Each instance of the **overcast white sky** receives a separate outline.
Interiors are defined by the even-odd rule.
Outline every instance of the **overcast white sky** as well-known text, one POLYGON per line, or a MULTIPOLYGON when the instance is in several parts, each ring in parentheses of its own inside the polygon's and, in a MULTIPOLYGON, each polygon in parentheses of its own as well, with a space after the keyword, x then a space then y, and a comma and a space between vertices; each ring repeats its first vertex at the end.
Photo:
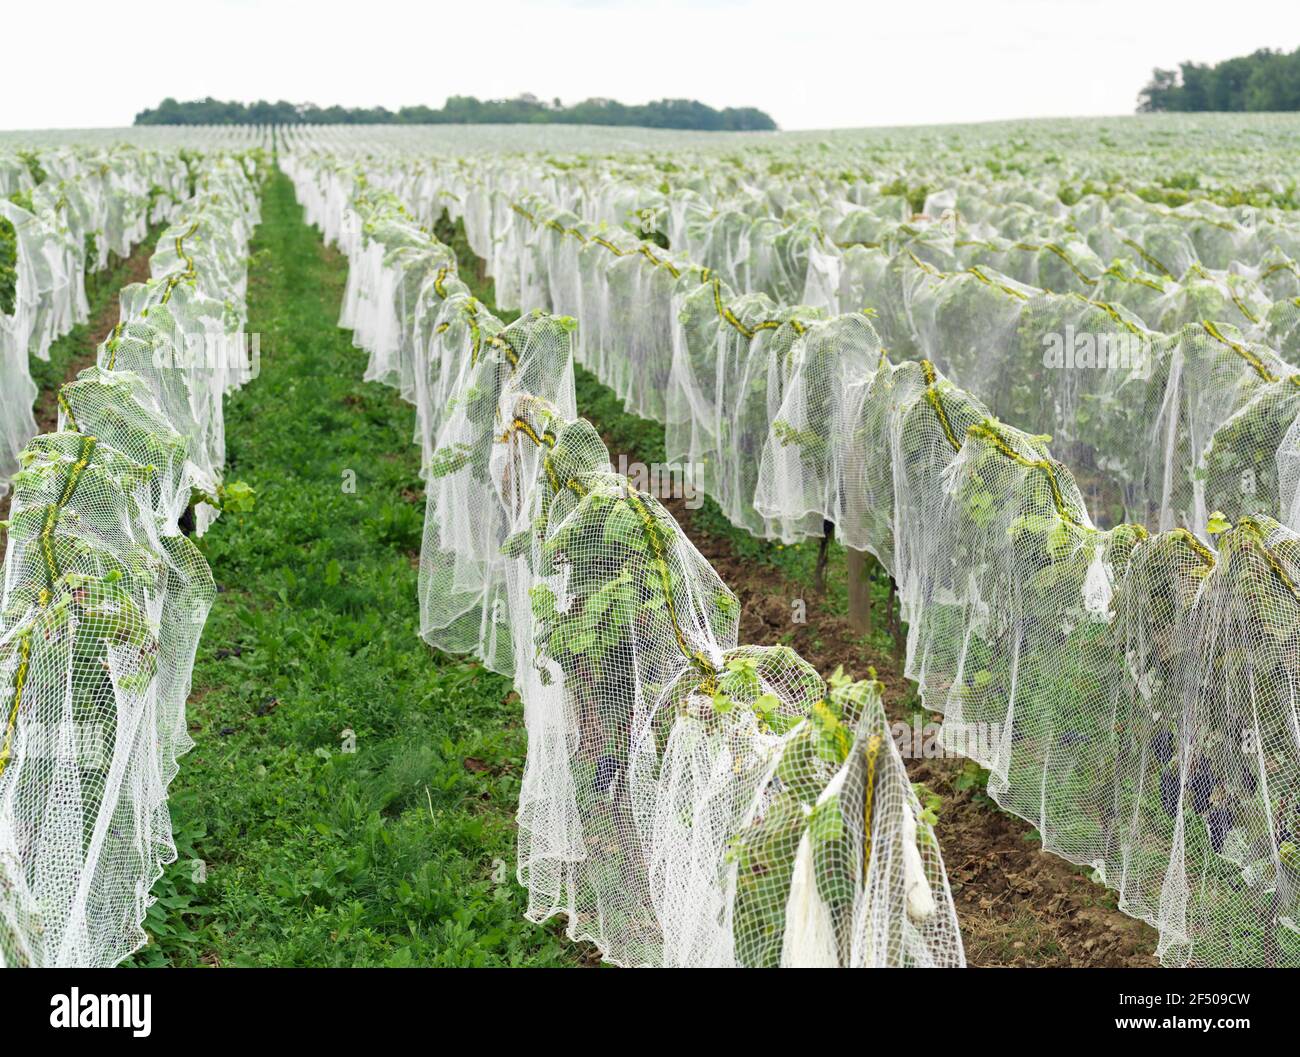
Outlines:
POLYGON ((205 0, 159 5, 48 0, 5 6, 0 22, 0 129, 120 126, 163 98, 279 99, 349 105, 441 104, 450 93, 492 98, 528 93, 569 102, 600 95, 634 103, 667 96, 696 98, 715 106, 755 105, 768 111, 784 129, 800 129, 1129 113, 1152 68, 1185 60, 1214 61, 1266 46, 1290 50, 1300 44, 1300 4, 1289 0, 938 0, 927 2, 841 3, 830 0, 530 0, 263 0, 205 0))

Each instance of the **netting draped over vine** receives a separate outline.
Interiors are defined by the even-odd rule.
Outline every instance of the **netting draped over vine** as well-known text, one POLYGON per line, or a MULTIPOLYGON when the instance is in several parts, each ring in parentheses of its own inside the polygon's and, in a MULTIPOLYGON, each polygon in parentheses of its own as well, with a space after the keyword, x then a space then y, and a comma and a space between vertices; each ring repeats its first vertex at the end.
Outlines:
MULTIPOLYGON (((1286 359, 1288 345, 1239 316, 1185 316, 1166 332, 1150 328, 1123 303, 1108 301, 1095 286, 1055 293, 1021 283, 984 265, 959 266, 950 232, 944 242, 875 249, 848 304, 880 306, 872 321, 893 358, 929 359, 952 378, 977 392, 997 417, 1051 433, 1087 487, 1090 503, 1108 522, 1138 521, 1157 531, 1178 526, 1198 530, 1216 508, 1232 517, 1260 510, 1278 511, 1276 449, 1299 411, 1300 375, 1286 359)), ((750 345, 763 345, 788 313, 815 315, 814 309, 783 307, 762 294, 737 295, 725 279, 677 254, 668 254, 620 230, 604 230, 532 194, 512 199, 503 230, 491 240, 500 294, 506 304, 527 303, 511 292, 530 285, 539 302, 569 312, 577 304, 597 323, 595 339, 585 338, 579 357, 622 396, 629 409, 667 423, 671 456, 695 454, 697 437, 678 439, 686 429, 711 431, 711 380, 680 373, 692 356, 713 367, 713 340, 742 349, 722 358, 718 385, 751 401, 757 386, 746 383, 750 345), (672 376, 663 375, 665 345, 678 340, 672 376), (738 315, 738 327, 712 309, 720 302, 738 315), (674 289, 682 304, 644 291, 674 289), (623 321, 613 329, 598 322, 606 317, 623 321)), ((792 539, 719 494, 732 520, 752 531, 792 539)), ((1269 318, 1290 318, 1292 299, 1283 298, 1269 318)), ((1148 289, 1127 277, 1117 297, 1148 289)), ((746 481, 739 502, 748 505, 753 491, 746 481)))
POLYGON ((189 193, 186 164, 178 151, 142 151, 120 147, 110 150, 46 149, 10 154, 0 147, 0 497, 6 494, 22 447, 38 431, 31 411, 36 392, 28 364, 28 354, 49 360, 51 343, 88 319, 86 276, 108 267, 110 252, 124 259, 146 236, 149 224, 169 219, 189 193))
MULTIPOLYGON (((1073 209, 1035 200, 1043 215, 1089 224, 1089 247, 1043 240, 1025 203, 955 193, 968 218, 895 218, 847 208, 863 243, 837 254, 879 295, 874 316, 775 302, 766 291, 735 294, 727 278, 689 259, 691 208, 644 185, 629 197, 603 172, 492 158, 429 166, 365 162, 354 168, 329 156, 297 158, 299 191, 325 213, 357 179, 392 196, 396 210, 428 223, 450 207, 496 281, 498 304, 535 304, 577 318, 574 353, 636 411, 664 421, 669 459, 692 461, 729 518, 757 534, 792 540, 818 535, 828 519, 846 545, 875 553, 898 582, 908 627, 907 669, 927 707, 945 713, 945 741, 990 768, 992 795, 1038 827, 1047 849, 1093 867, 1121 894, 1121 906, 1158 927, 1167 964, 1264 965, 1300 964, 1296 895, 1297 631, 1296 531, 1279 522, 1294 510, 1296 390, 1286 339, 1292 269, 1263 261, 1297 248, 1291 218, 1277 211, 1257 223, 1200 202, 1174 218, 1122 194, 1073 209), (1097 373, 1044 370, 1045 338, 1137 336, 1136 359, 1097 373), (623 228, 630 199, 674 248, 669 251, 623 228), (976 231, 985 247, 957 245, 961 224, 1015 231, 1014 247, 976 231), (1005 424, 1022 411, 1031 428, 1068 418, 1059 443, 1005 424), (1261 262, 1219 275, 1238 255, 1261 262), (1104 265, 1123 246, 1132 259, 1104 265)), ((745 262, 745 281, 768 284, 754 240, 776 241, 772 224, 746 223, 743 213, 694 211, 709 223, 708 244, 745 262)), ((793 261, 810 260, 824 279, 842 265, 785 225, 793 261)), ((780 210, 765 198, 753 214, 780 210)))
MULTIPOLYGON (((1298 536, 1251 509, 1278 509, 1275 452, 1295 417, 1297 387, 1276 355, 1212 324, 1182 328, 1158 362, 1168 378, 1162 391, 1147 378, 1128 421, 1148 423, 1153 442, 1140 443, 1134 482, 1161 489, 1163 509, 1191 510, 1190 522, 1225 507, 1244 526, 1268 524, 1253 545, 1274 572, 1271 593, 1239 588, 1240 562, 1223 563, 1184 527, 1151 538, 1141 525, 1098 530, 1074 478, 1039 439, 999 423, 980 402, 949 384, 930 363, 893 365, 884 359, 864 316, 792 325, 800 312, 731 293, 682 266, 671 322, 673 375, 667 418, 667 453, 704 467, 704 481, 732 521, 758 534, 793 539, 820 534, 823 519, 833 521, 843 542, 878 555, 898 581, 909 631, 907 674, 918 682, 925 705, 945 714, 945 742, 991 769, 990 790, 1002 805, 1033 822, 1049 849, 1094 867, 1122 892, 1122 906, 1161 928, 1160 955, 1171 964, 1293 964, 1300 961, 1295 899, 1297 802, 1289 787, 1300 770, 1300 738, 1292 722, 1298 670, 1286 643, 1296 635, 1294 578, 1284 570, 1298 536), (1173 546, 1192 556, 1203 585, 1182 639, 1168 622, 1163 589, 1184 597, 1197 591, 1149 581, 1151 565, 1133 556, 1173 546), (1266 640, 1216 638, 1227 596, 1266 640), (1245 650, 1247 660, 1232 663, 1231 708, 1207 708, 1228 675, 1219 669, 1245 650), (1166 708, 1148 707, 1153 684, 1170 697, 1166 708), (1257 666, 1267 671, 1266 696, 1256 687, 1257 666), (1237 488, 1246 469, 1257 487, 1237 488)), ((603 300, 616 298, 612 276, 603 300)))
MULTIPOLYGON (((185 350, 218 334, 225 340, 242 336, 245 247, 258 217, 253 162, 215 156, 199 161, 198 188, 161 238, 150 281, 122 290, 122 321, 98 347, 97 362, 60 390, 58 430, 27 443, 15 475, 0 613, 0 962, 11 966, 106 966, 118 963, 146 940, 141 925, 162 865, 176 857, 165 793, 181 756, 192 744, 184 718, 194 654, 216 588, 208 564, 177 524, 197 495, 216 502, 222 459, 221 396, 249 376, 248 364, 186 355, 185 350)), ((200 528, 216 512, 200 503, 200 528)))
POLYGON ((530 919, 565 915, 570 936, 595 941, 609 961, 626 965, 957 965, 964 957, 938 845, 888 732, 877 683, 822 678, 789 649, 738 646, 738 602, 662 506, 611 469, 608 452, 591 425, 575 416, 572 374, 574 324, 567 318, 533 312, 505 327, 467 292, 444 253, 394 201, 362 184, 345 197, 291 159, 286 164, 308 211, 349 250, 350 276, 343 321, 371 356, 368 375, 403 387, 409 372, 418 401, 428 502, 420 581, 422 634, 443 649, 473 651, 495 670, 512 673, 524 705, 529 745, 519 807, 519 878, 528 890, 530 919), (395 318, 408 333, 394 336, 384 321, 395 318))
POLYGON ((498 304, 568 306, 583 297, 581 358, 614 386, 632 410, 661 420, 665 358, 634 348, 610 357, 606 344, 660 343, 674 323, 663 292, 689 263, 707 267, 731 288, 840 311, 869 307, 878 332, 895 358, 928 358, 954 380, 977 393, 1000 419, 1052 435, 1102 522, 1139 521, 1156 530, 1182 525, 1198 532, 1215 508, 1233 516, 1275 508, 1276 476, 1271 454, 1255 464, 1254 451, 1276 445, 1289 421, 1300 330, 1300 237, 1293 210, 1244 205, 1227 208, 1201 197, 1173 207, 1114 187, 1075 195, 994 169, 981 179, 941 144, 926 143, 937 157, 907 158, 917 181, 943 180, 943 188, 915 201, 894 181, 855 176, 849 144, 838 144, 847 172, 796 146, 768 170, 765 156, 714 158, 675 154, 673 161, 600 156, 568 160, 482 156, 433 162, 397 157, 367 167, 366 179, 396 194, 425 225, 445 210, 463 220, 469 241, 496 280, 498 304), (588 296, 592 269, 609 273, 609 298, 588 296), (631 324, 607 329, 602 318, 625 319, 631 324), (1219 466, 1205 465, 1212 447, 1219 466))

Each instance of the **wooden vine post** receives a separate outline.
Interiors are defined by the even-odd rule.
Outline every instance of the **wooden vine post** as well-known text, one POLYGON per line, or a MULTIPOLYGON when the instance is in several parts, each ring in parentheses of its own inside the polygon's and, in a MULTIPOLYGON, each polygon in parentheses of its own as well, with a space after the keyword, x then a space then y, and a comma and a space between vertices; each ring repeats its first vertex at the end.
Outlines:
POLYGON ((872 628, 871 597, 870 591, 872 566, 875 558, 867 552, 845 547, 847 574, 848 606, 849 621, 855 633, 862 635, 870 634, 872 628))

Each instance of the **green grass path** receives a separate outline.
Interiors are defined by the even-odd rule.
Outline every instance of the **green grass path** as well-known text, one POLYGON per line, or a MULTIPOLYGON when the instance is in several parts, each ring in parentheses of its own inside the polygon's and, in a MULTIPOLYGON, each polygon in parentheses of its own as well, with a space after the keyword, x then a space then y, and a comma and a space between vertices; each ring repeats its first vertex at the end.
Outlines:
POLYGON ((228 480, 243 479, 257 490, 255 513, 219 520, 201 544, 222 590, 203 635, 189 715, 196 748, 184 758, 170 798, 180 857, 153 890, 159 898, 145 923, 152 942, 132 960, 137 965, 575 965, 582 953, 551 928, 539 928, 523 920, 524 894, 514 881, 514 814, 525 747, 521 709, 507 681, 470 662, 434 654, 417 637, 416 567, 424 514, 412 409, 391 389, 361 382, 366 358, 337 325, 346 265, 304 222, 288 179, 277 172, 266 187, 250 273, 249 332, 261 334, 262 375, 227 401, 228 480))

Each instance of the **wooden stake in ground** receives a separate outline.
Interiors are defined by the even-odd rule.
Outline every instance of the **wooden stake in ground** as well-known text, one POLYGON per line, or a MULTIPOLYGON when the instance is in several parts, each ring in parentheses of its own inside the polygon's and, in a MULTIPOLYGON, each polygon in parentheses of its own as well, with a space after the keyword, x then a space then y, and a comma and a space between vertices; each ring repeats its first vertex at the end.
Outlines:
POLYGON ((875 559, 870 553, 846 547, 847 584, 848 592, 848 617, 854 631, 859 634, 866 635, 872 631, 871 596, 871 580, 875 559))
POLYGON ((823 527, 823 535, 821 539, 815 568, 814 585, 818 592, 824 594, 825 590, 825 575, 828 562, 830 545, 834 538, 834 523, 828 520, 824 520, 823 527))
POLYGON ((893 651, 895 659, 901 663, 905 655, 905 643, 902 631, 900 608, 896 605, 897 597, 897 583, 891 576, 887 606, 888 612, 888 627, 893 639, 893 651))

